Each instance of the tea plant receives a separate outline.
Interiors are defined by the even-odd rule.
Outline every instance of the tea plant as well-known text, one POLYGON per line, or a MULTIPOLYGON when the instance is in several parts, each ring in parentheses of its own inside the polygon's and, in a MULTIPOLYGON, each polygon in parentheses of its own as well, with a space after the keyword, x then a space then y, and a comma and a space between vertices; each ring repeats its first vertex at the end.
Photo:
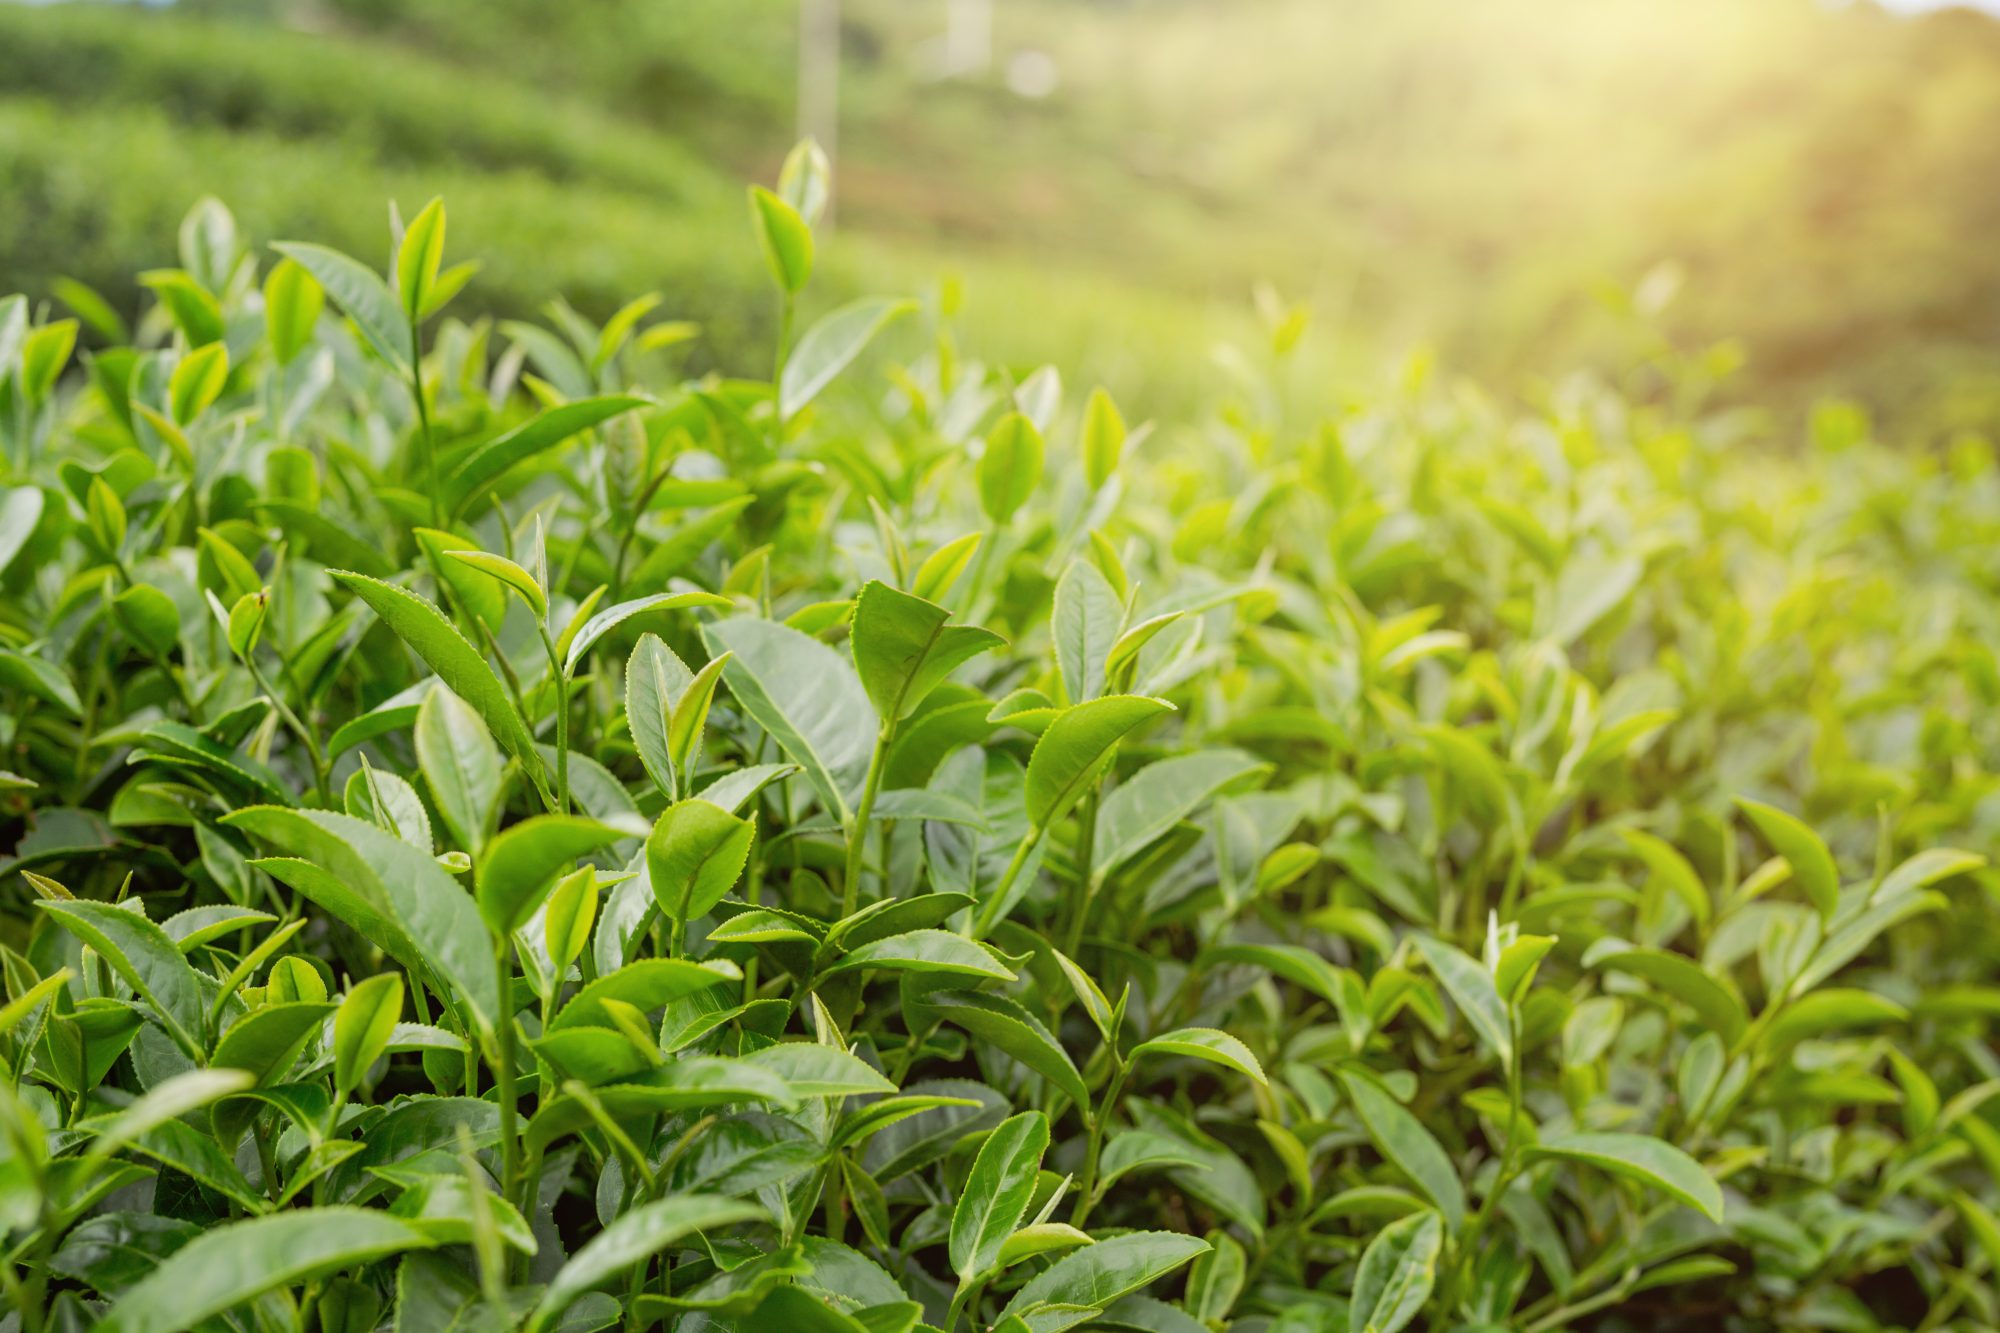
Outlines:
POLYGON ((1206 422, 1153 430, 1048 366, 1020 376, 965 355, 944 300, 811 301, 825 163, 806 145, 748 209, 781 333, 769 378, 676 381, 665 358, 696 331, 643 295, 599 325, 558 301, 540 322, 460 323, 445 313, 474 266, 450 262, 441 202, 396 225, 387 271, 304 241, 253 250, 216 202, 197 206, 135 327, 93 306, 94 339, 22 296, 0 301, 0 693, 5 1005, 0 1007, 0 1263, 9 1329, 1099 1330, 1388 1333, 1403 1329, 1994 1327, 2000 1137, 1984 859, 1994 825, 1991 547, 2000 495, 1990 450, 1968 443, 1940 467, 1875 445, 1858 413, 1828 408, 1808 452, 1785 454, 1703 403, 1713 364, 1669 354, 1636 372, 1652 399, 1580 381, 1524 413, 1411 374, 1326 422, 1294 420, 1273 378, 1306 315, 1268 300, 1270 343, 1230 354, 1236 385, 1206 422))

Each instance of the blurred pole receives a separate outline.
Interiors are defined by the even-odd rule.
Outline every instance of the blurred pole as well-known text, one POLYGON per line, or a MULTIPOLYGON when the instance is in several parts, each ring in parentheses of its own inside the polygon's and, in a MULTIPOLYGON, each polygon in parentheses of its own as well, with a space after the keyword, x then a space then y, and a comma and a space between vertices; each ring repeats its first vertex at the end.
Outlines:
MULTIPOLYGON (((829 159, 833 182, 837 183, 838 85, 840 53, 840 23, 839 0, 800 0, 799 51, 797 106, 799 138, 813 137, 829 159)), ((837 186, 830 185, 821 225, 830 229, 834 216, 837 186)))

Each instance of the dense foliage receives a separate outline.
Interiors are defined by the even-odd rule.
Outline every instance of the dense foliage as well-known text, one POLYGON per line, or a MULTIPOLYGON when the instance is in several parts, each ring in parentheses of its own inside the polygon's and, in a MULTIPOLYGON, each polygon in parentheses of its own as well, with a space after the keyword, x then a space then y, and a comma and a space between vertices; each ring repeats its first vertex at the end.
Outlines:
POLYGON ((198 205, 133 328, 79 287, 96 333, 21 296, 0 300, 0 961, 0 1224, 8 1329, 585 1329, 1387 1332, 1403 1329, 1992 1327, 2000 1317, 2000 1136, 1984 859, 1996 823, 1992 551, 2000 471, 1972 444, 1937 464, 1877 446, 1857 412, 1829 408, 1795 452, 1706 407, 1702 365, 1656 364, 1678 392, 1642 405, 1585 380, 1524 411, 1410 373, 1324 421, 1303 417, 1277 387, 1305 315, 1276 305, 1208 415, 1152 430, 1048 367, 1017 375, 962 350, 947 307, 873 298, 825 311, 809 296, 824 166, 808 147, 749 208, 783 332, 770 381, 674 376, 685 326, 644 296, 600 326, 558 303, 541 322, 459 322, 441 203, 397 225, 388 273, 313 243, 252 247, 219 203, 198 205))

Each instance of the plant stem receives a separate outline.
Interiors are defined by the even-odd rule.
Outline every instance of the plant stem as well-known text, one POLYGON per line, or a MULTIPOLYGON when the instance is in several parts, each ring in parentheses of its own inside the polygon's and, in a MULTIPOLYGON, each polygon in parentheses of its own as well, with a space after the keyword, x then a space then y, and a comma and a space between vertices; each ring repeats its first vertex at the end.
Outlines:
POLYGON ((985 1284, 982 1280, 974 1279, 960 1284, 953 1296, 945 1324, 945 1333, 955 1333, 960 1314, 971 1312, 977 1327, 977 1316, 978 1302, 985 1284))
POLYGON ((1127 1067, 1114 1047, 1108 1050, 1112 1063, 1111 1074, 1095 1114, 1090 1120, 1088 1139, 1082 1170, 1078 1183, 1078 1200, 1071 1219, 1071 1226, 1082 1229, 1096 1202, 1097 1182, 1100 1152, 1105 1126, 1110 1120, 1126 1080, 1127 1067))
MULTIPOLYGON (((505 935, 496 932, 493 939, 495 970, 499 991, 501 1012, 498 1016, 493 1064, 500 1114, 503 1196, 511 1203, 519 1202, 520 1170, 517 1124, 517 1100, 513 1045, 512 974, 509 942, 505 935)), ((532 1210, 523 1205, 523 1212, 532 1214, 532 1210)))
POLYGON ((551 682, 554 688, 557 762, 557 814, 567 814, 569 806, 568 789, 568 679, 562 667, 555 642, 549 633, 546 623, 538 625, 550 665, 551 682))
POLYGON ((1486 1193, 1478 1210, 1458 1240, 1459 1263, 1455 1264, 1446 1287, 1442 1309, 1449 1312, 1454 1305, 1464 1277, 1478 1253, 1473 1243, 1482 1233, 1494 1208, 1517 1176, 1523 1112, 1521 1029, 1518 1012, 1509 1012, 1512 1035, 1510 1058, 1507 1070, 1509 1112, 1505 1139, 1492 1185, 1486 1193))
POLYGON ((842 917, 851 916, 859 907, 859 887, 865 856, 866 834, 879 789, 894 728, 894 722, 884 722, 879 729, 871 755, 862 795, 847 836, 846 865, 842 888, 842 917))
POLYGON ((331 808, 331 801, 328 765, 313 733, 271 685, 251 656, 246 654, 243 660, 258 687, 270 698, 282 718, 307 749, 314 772, 316 790, 322 806, 331 808))
POLYGON ((779 327, 774 359, 772 382, 774 390, 781 380, 790 354, 791 331, 794 322, 796 297, 788 291, 782 295, 779 327))
POLYGON ((1073 959, 1078 956, 1097 886, 1093 883, 1095 831, 1098 811, 1098 793, 1093 789, 1083 800, 1078 823, 1078 843, 1075 856, 1077 867, 1077 890, 1066 938, 1065 953, 1073 959))
POLYGON ((1043 834, 1042 828, 1031 825, 1017 847, 1001 879, 982 904, 972 929, 972 937, 982 938, 995 924, 1009 893, 1043 834))
POLYGON ((413 315, 410 321, 411 345, 411 385, 419 423, 420 444, 424 455, 432 527, 443 529, 442 497, 439 487, 434 444, 422 374, 422 355, 420 325, 413 315))

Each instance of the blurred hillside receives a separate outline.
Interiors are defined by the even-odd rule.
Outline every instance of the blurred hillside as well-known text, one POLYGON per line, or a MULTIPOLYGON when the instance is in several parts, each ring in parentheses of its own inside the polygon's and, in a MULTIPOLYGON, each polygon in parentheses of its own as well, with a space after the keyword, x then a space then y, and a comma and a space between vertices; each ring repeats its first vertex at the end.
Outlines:
MULTIPOLYGON (((1243 322, 1257 281, 1317 311, 1310 367, 1434 342, 1450 364, 1529 384, 1579 364, 1632 365, 1668 339, 1685 350, 1740 339, 1746 391, 1783 403, 1830 389, 1874 403, 1924 431, 2000 422, 2000 24, 1964 10, 1912 17, 1814 0, 1182 0, 1008 0, 995 4, 988 57, 941 63, 944 3, 851 0, 843 7, 839 211, 829 291, 962 277, 973 344, 1006 361, 1081 360, 1130 393, 1165 395, 1201 362, 1218 326, 1243 322)), ((82 4, 0 9, 0 289, 43 291, 64 273, 136 302, 120 274, 167 259, 173 223, 200 192, 220 194, 255 236, 310 235, 374 256, 385 246, 384 203, 447 195, 454 251, 487 261, 473 298, 517 311, 558 291, 595 313, 650 287, 709 326, 708 353, 727 365, 767 337, 770 316, 743 221, 742 180, 770 177, 794 133, 797 0, 484 0, 187 0, 168 9, 82 4)))

